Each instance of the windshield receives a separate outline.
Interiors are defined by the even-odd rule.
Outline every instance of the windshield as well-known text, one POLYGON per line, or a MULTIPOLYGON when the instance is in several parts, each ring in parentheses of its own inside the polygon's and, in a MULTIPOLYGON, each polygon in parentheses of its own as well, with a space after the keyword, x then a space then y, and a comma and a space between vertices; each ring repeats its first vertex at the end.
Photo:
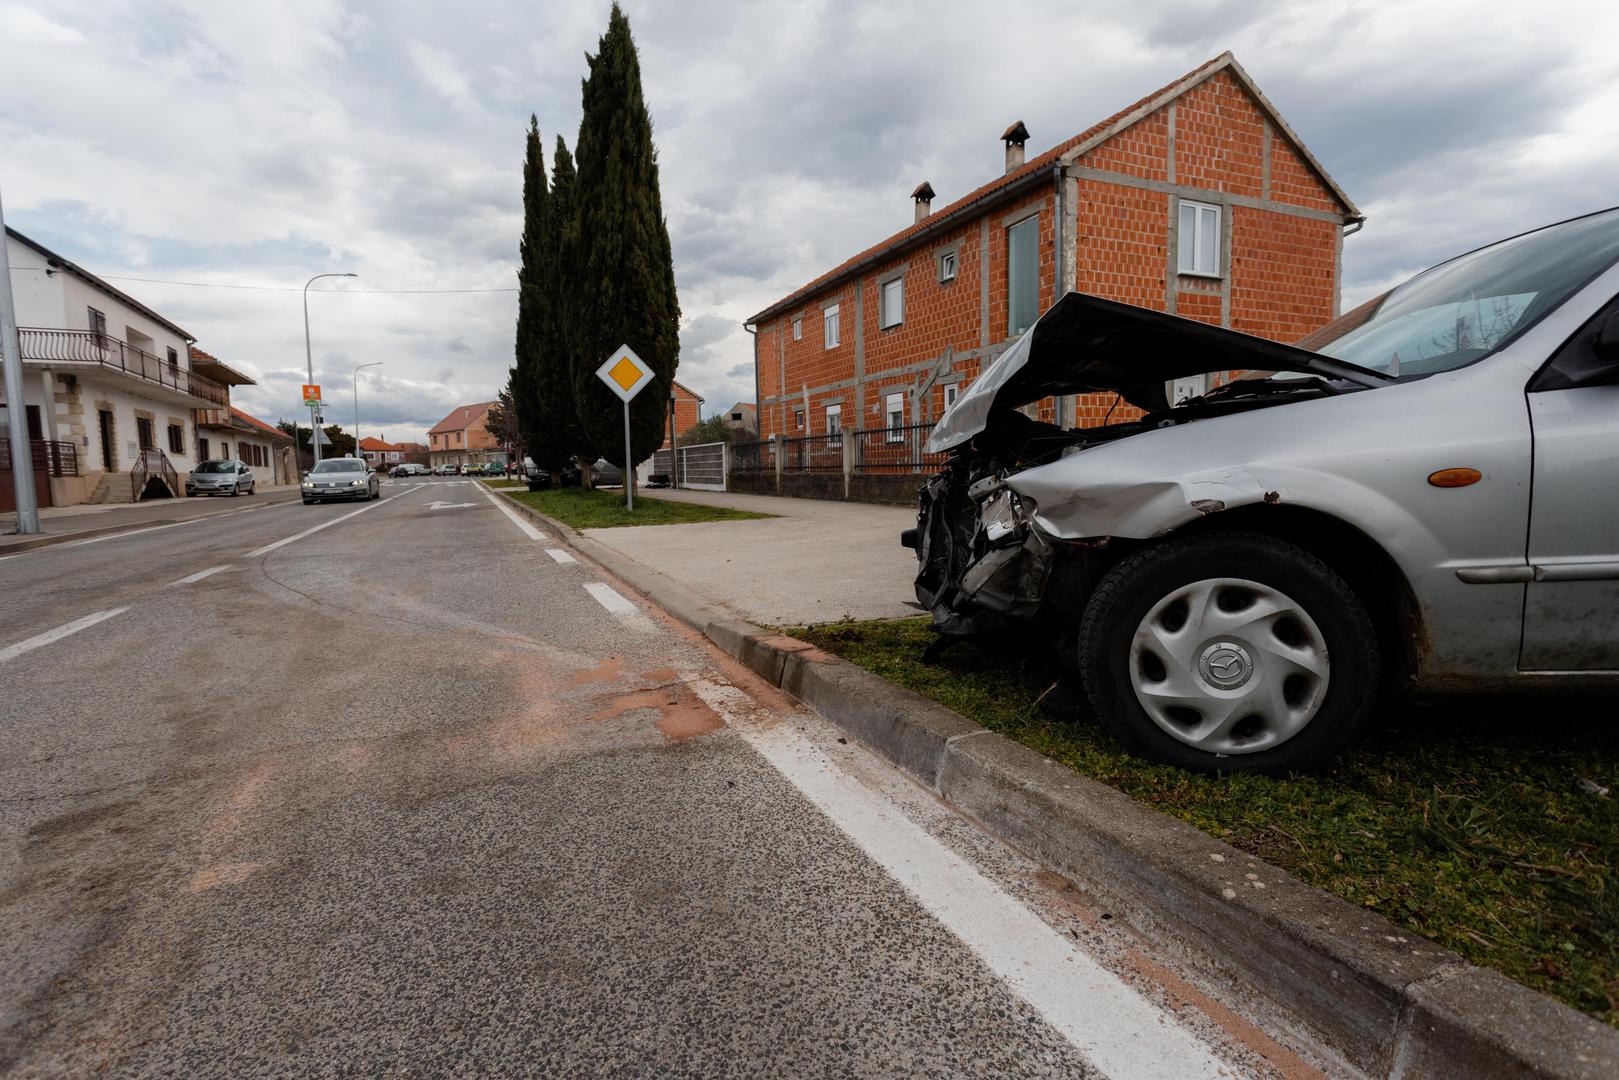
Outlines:
POLYGON ((235 472, 234 462, 219 460, 211 460, 200 463, 195 471, 199 473, 218 473, 235 472))
POLYGON ((1502 348, 1619 259, 1619 208, 1555 225, 1501 242, 1444 263, 1365 303, 1299 343, 1300 347, 1404 379, 1462 367, 1502 348))
POLYGON ((312 471, 317 474, 336 473, 352 473, 364 471, 364 464, 357 460, 345 459, 333 459, 320 461, 312 471))

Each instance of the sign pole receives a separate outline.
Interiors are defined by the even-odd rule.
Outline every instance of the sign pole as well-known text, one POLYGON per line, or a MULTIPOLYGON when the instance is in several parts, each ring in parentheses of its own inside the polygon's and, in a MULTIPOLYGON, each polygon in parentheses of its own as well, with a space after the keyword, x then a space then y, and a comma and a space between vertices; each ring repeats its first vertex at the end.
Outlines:
POLYGON ((627 504, 627 510, 633 512, 634 506, 634 493, 631 481, 631 471, 633 467, 630 461, 631 449, 630 405, 627 399, 624 406, 625 452, 624 482, 627 504))

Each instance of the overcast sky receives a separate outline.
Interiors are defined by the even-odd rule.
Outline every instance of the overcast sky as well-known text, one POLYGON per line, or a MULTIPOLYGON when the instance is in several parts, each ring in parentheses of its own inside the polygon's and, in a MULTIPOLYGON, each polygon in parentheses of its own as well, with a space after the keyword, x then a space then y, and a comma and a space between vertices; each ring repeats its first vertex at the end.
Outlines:
MULTIPOLYGON (((682 310, 681 381, 706 397, 708 413, 752 397, 751 342, 740 320, 911 220, 910 189, 930 179, 942 206, 1001 171, 1001 130, 1024 119, 1032 156, 1229 48, 1370 220, 1345 246, 1346 303, 1477 243, 1619 201, 1619 5, 1608 3, 1273 3, 1248 0, 1025 3, 626 0, 653 115, 682 310)), ((353 270, 357 282, 317 282, 310 301, 317 379, 337 405, 328 416, 350 426, 352 366, 382 360, 361 378, 362 430, 415 439, 457 404, 494 397, 511 365, 515 297, 511 292, 381 293, 358 290, 511 289, 515 281, 524 128, 536 112, 549 150, 559 131, 574 146, 584 62, 606 24, 605 1, 409 3, 34 0, 0 4, 0 183, 9 224, 101 275, 268 286, 280 291, 114 282, 189 330, 204 348, 260 380, 235 392, 237 403, 268 420, 293 415, 305 365, 299 290, 311 273, 353 270)))

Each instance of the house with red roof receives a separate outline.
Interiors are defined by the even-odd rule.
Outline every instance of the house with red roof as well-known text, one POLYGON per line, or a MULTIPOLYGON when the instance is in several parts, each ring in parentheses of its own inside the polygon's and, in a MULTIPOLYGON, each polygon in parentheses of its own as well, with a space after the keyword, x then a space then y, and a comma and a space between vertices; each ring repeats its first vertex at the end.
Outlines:
MULTIPOLYGON (((752 317, 760 437, 823 436, 829 455, 842 460, 840 431, 883 431, 879 441, 920 445, 924 432, 989 363, 1016 340, 1062 294, 1075 290, 1293 343, 1330 321, 1339 312, 1342 240, 1362 226, 1363 215, 1228 51, 1030 160, 1024 150, 1032 135, 1020 121, 1003 131, 1004 172, 938 210, 932 186, 924 181, 911 192, 915 216, 906 227, 841 263, 752 317)), ((1082 427, 1134 414, 1110 393, 1041 401, 1041 420, 1082 427)), ((1205 388, 1195 379, 1173 389, 1172 400, 1205 388)))
POLYGON ((507 451, 487 429, 486 422, 490 409, 498 404, 497 400, 458 406, 428 431, 430 462, 432 466, 449 465, 484 464, 490 462, 507 463, 507 451))
POLYGON ((298 483, 299 476, 293 455, 293 440, 290 435, 234 406, 230 400, 230 389, 237 385, 255 385, 255 380, 211 354, 193 345, 188 350, 192 370, 223 387, 225 400, 218 407, 194 410, 196 452, 198 460, 235 459, 249 464, 259 487, 298 483))

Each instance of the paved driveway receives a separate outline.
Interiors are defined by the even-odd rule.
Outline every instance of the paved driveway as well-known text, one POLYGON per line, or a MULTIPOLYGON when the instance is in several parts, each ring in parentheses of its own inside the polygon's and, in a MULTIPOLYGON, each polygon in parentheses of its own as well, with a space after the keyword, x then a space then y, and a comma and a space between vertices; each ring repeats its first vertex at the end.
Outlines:
POLYGON ((697 524, 584 530, 586 535, 678 581, 755 622, 775 626, 815 624, 843 619, 897 618, 917 614, 912 587, 916 564, 914 554, 898 545, 901 531, 916 524, 916 511, 906 508, 752 495, 659 490, 645 492, 648 497, 725 506, 777 515, 774 519, 697 524))

